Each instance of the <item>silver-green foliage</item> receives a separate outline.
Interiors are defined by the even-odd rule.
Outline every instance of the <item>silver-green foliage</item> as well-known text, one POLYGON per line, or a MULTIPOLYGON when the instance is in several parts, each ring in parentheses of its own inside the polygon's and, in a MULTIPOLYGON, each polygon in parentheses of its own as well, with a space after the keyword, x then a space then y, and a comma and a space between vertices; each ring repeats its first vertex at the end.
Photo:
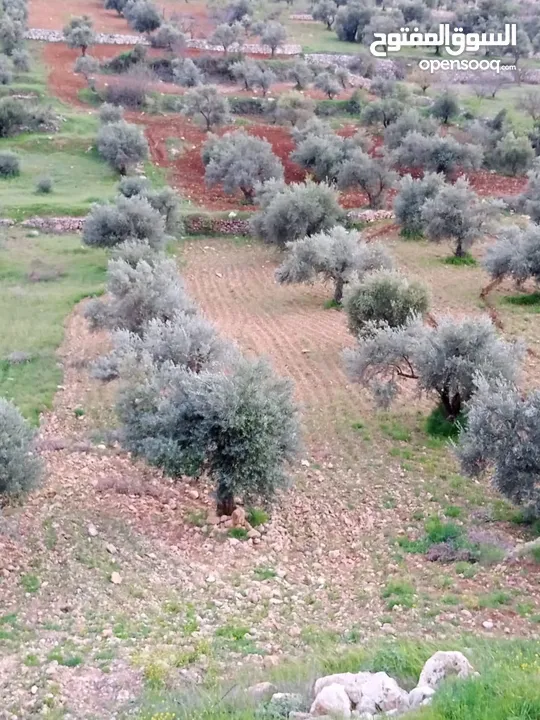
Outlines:
POLYGON ((531 170, 527 173, 528 181, 527 185, 520 199, 524 212, 530 216, 533 222, 540 224, 540 162, 537 160, 531 170))
POLYGON ((69 23, 63 29, 64 40, 70 48, 80 48, 82 55, 85 55, 88 47, 95 42, 95 35, 92 20, 89 16, 85 15, 78 17, 72 17, 69 23))
POLYGON ((447 177, 451 176, 458 167, 465 169, 477 169, 481 164, 483 155, 482 150, 479 146, 465 143, 461 143, 451 136, 425 135, 418 131, 414 130, 407 133, 399 145, 393 152, 393 162, 402 167, 438 173, 444 173, 447 177))
POLYGON ((396 219, 401 228, 401 234, 407 237, 417 237, 422 235, 424 231, 424 223, 422 217, 422 208, 427 199, 432 198, 440 191, 444 184, 444 176, 433 173, 426 173, 423 178, 415 179, 410 175, 403 177, 399 184, 399 190, 394 200, 393 208, 396 219))
POLYGON ((540 485, 538 481, 540 474, 540 391, 535 390, 526 395, 516 386, 503 381, 493 382, 481 376, 477 381, 477 387, 467 412, 467 427, 461 435, 457 451, 463 472, 476 478, 490 471, 493 485, 504 496, 517 505, 522 507, 533 517, 540 517, 540 485))
POLYGON ((326 232, 322 232, 287 244, 288 253, 286 259, 276 271, 276 278, 279 283, 312 283, 319 277, 334 284, 334 300, 337 304, 341 303, 344 286, 351 281, 360 279, 367 273, 383 268, 391 268, 392 261, 383 245, 376 243, 365 243, 357 231, 348 231, 339 225, 326 232))
POLYGON ((435 135, 437 128, 437 122, 432 118, 426 118, 420 115, 416 109, 412 108, 399 116, 396 121, 392 123, 385 129, 384 136, 384 143, 389 149, 393 150, 398 147, 409 132, 417 132, 424 136, 431 136, 435 135))
POLYGON ((182 367, 193 372, 218 368, 234 357, 234 347, 225 341, 218 335, 214 326, 196 312, 178 312, 170 320, 152 319, 144 327, 139 334, 125 330, 114 331, 112 337, 114 349, 110 354, 101 358, 94 364, 93 371, 94 376, 107 381, 120 376, 125 380, 142 372, 152 373, 166 364, 182 367))
POLYGON ((388 159, 383 157, 373 157, 359 148, 350 153, 339 169, 338 184, 341 189, 361 189, 367 197, 370 208, 379 208, 383 206, 388 192, 395 184, 397 180, 397 173, 391 169, 388 159))
POLYGON ((0 496, 17 496, 29 491, 37 485, 42 475, 42 464, 39 458, 35 453, 34 442, 36 433, 34 429, 30 427, 16 407, 5 399, 0 397, 0 496))
POLYGON ((123 107, 109 103, 103 103, 100 108, 99 119, 102 124, 117 123, 123 120, 123 107))
POLYGON ((256 185, 272 179, 283 179, 283 167, 280 160, 273 152, 271 144, 266 140, 251 136, 242 131, 237 131, 225 134, 221 137, 211 136, 204 145, 201 153, 205 169, 205 181, 208 186, 222 185, 225 192, 232 195, 239 190, 243 193, 246 200, 252 202, 256 185))
POLYGON ((491 160, 494 168, 501 173, 514 176, 524 174, 531 167, 534 157, 534 151, 528 139, 522 136, 517 136, 512 132, 508 132, 496 145, 491 160))
POLYGON ((455 257, 462 257, 476 240, 488 231, 497 211, 497 204, 481 200, 472 189, 466 179, 460 177, 454 185, 447 184, 440 189, 438 193, 424 203, 421 212, 421 218, 425 228, 425 233, 429 240, 436 242, 447 240, 455 244, 455 257))
POLYGON ((146 197, 138 195, 130 197, 119 196, 114 204, 94 205, 86 219, 83 230, 83 242, 90 246, 112 247, 130 239, 139 240, 145 240, 155 248, 161 247, 165 240, 165 221, 159 211, 154 208, 146 197))
POLYGON ((205 469, 215 483, 219 511, 231 511, 234 506, 234 496, 240 496, 245 502, 271 501, 276 491, 288 483, 284 465, 296 455, 299 438, 298 420, 290 381, 276 377, 269 366, 263 361, 240 361, 229 373, 206 371, 197 374, 169 365, 137 384, 127 385, 121 393, 117 408, 123 427, 124 443, 127 448, 173 476, 184 475, 199 476, 205 469))
POLYGON ((172 63, 173 76, 174 82, 181 86, 191 88, 200 86, 204 81, 204 75, 200 69, 195 64, 192 59, 188 58, 182 59, 176 58, 172 63))
POLYGON ((224 125, 230 120, 228 99, 219 93, 218 89, 214 86, 207 85, 190 89, 184 96, 184 103, 182 107, 182 111, 187 117, 194 118, 201 120, 205 129, 209 131, 214 127, 224 125))
POLYGON ((428 311, 430 302, 429 294, 425 286, 417 282, 412 282, 398 272, 386 270, 380 270, 366 276, 358 283, 351 284, 345 294, 344 306, 347 314, 349 330, 356 336, 362 333, 367 323, 383 323, 392 328, 403 326, 414 316, 421 317, 428 311))
POLYGON ((328 230, 336 224, 342 215, 337 199, 336 190, 323 183, 317 184, 309 181, 302 183, 293 183, 286 186, 275 180, 264 184, 257 191, 257 201, 261 208, 252 219, 252 229, 255 234, 270 243, 283 247, 290 241, 320 232, 328 230))
POLYGON ((194 306, 186 293, 175 262, 156 252, 153 258, 149 256, 134 263, 120 257, 109 261, 106 286, 108 297, 107 301, 101 300, 94 300, 89 304, 85 313, 93 329, 106 328, 111 330, 124 329, 136 333, 142 333, 149 322, 154 319, 170 321, 180 312, 194 312, 194 306))
POLYGON ((111 167, 120 173, 125 174, 137 164, 147 159, 149 154, 148 144, 143 132, 138 126, 121 120, 117 122, 107 122, 100 127, 97 137, 97 148, 99 153, 111 167))
POLYGON ((540 226, 530 223, 524 228, 513 225, 503 227, 499 232, 495 243, 489 247, 483 260, 484 267, 494 280, 510 277, 520 284, 532 277, 536 283, 540 283, 540 226))
POLYGON ((355 349, 345 351, 345 361, 351 377, 365 386, 371 388, 378 403, 387 407, 399 391, 402 380, 415 380, 419 390, 436 395, 445 415, 452 419, 457 418, 473 395, 477 376, 482 374, 490 384, 499 379, 514 382, 517 373, 518 363, 522 355, 521 345, 508 343, 497 336, 495 329, 488 318, 466 318, 458 321, 450 317, 443 317, 436 327, 428 327, 418 318, 410 319, 404 326, 392 327, 387 323, 367 322, 362 329, 355 349))

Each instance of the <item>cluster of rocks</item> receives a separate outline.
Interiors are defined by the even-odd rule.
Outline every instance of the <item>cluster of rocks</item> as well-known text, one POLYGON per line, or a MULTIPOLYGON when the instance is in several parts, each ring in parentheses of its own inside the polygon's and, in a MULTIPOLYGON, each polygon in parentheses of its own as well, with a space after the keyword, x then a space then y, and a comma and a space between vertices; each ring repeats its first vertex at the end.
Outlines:
MULTIPOLYGON (((247 518, 245 510, 242 506, 236 507, 231 516, 224 515, 220 517, 216 515, 208 515, 206 519, 206 526, 201 529, 206 530, 214 531, 228 530, 234 528, 244 530, 246 534, 246 538, 255 544, 259 544, 262 536, 266 531, 266 527, 262 524, 256 528, 252 527, 247 518)), ((232 537, 228 541, 234 544, 242 541, 237 538, 232 537)))
POLYGON ((417 686, 409 692, 400 687, 397 682, 385 672, 366 672, 334 674, 316 679, 310 699, 296 693, 280 693, 275 686, 267 682, 252 686, 246 691, 249 702, 259 704, 264 703, 270 717, 287 717, 291 720, 309 720, 313 718, 359 718, 370 720, 382 717, 395 717, 431 703, 436 691, 447 677, 456 676, 463 679, 477 674, 463 653, 455 651, 438 651, 424 664, 417 686))
POLYGON ((26 219, 19 224, 23 227, 34 228, 46 233, 57 233, 57 234, 78 232, 82 231, 85 219, 84 217, 34 217, 26 219))
MULTIPOLYGON (((141 35, 96 33, 94 43, 104 45, 150 45, 149 39, 141 35)), ((51 30, 36 28, 32 28, 25 32, 25 39, 54 43, 64 42, 63 32, 58 30, 51 30)), ((232 51, 254 54, 271 54, 271 48, 265 45, 249 44, 231 46, 232 51)), ((223 52, 222 48, 214 45, 203 39, 192 39, 187 40, 187 47, 212 52, 223 52)), ((301 46, 296 44, 288 44, 276 49, 276 55, 297 55, 301 53, 301 46)))
POLYGON ((250 224, 248 219, 237 218, 236 213, 232 212, 228 218, 220 217, 214 217, 206 215, 188 215, 184 217, 184 224, 187 234, 196 235, 208 234, 231 235, 250 235, 250 224))
POLYGON ((309 22, 314 21, 314 19, 312 15, 308 13, 294 13, 296 14, 291 14, 289 17, 291 20, 309 22))
POLYGON ((377 210, 371 209, 365 210, 351 211, 347 214, 348 220, 370 223, 376 222, 381 220, 392 219, 395 217, 393 211, 381 209, 377 210))

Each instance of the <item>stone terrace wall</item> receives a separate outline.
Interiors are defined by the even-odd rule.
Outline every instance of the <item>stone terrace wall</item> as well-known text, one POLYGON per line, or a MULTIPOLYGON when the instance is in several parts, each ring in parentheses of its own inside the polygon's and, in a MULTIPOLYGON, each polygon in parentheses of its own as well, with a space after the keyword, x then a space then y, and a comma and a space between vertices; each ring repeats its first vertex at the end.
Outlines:
MULTIPOLYGON (((96 43, 107 45, 151 45, 145 36, 139 35, 96 33, 96 43)), ((28 30, 25 34, 25 39, 54 43, 64 42, 62 31, 33 28, 28 30)), ((240 46, 232 46, 230 50, 253 54, 271 54, 271 48, 265 45, 251 44, 244 44, 240 46)), ((187 43, 188 47, 205 51, 222 52, 220 47, 212 45, 207 41, 203 39, 189 39, 187 43)), ((276 55, 288 56, 301 54, 301 45, 290 44, 277 49, 276 55)))

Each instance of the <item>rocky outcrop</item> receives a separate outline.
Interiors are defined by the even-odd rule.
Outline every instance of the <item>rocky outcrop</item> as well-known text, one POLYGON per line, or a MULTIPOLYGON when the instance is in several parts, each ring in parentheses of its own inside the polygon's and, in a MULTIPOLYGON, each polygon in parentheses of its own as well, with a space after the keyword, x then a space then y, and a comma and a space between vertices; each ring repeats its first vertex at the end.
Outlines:
MULTIPOLYGON (((314 682, 309 713, 304 712, 309 705, 309 701, 298 694, 288 693, 274 693, 269 701, 264 704, 272 717, 287 717, 291 720, 309 720, 313 718, 361 718, 365 720, 373 720, 384 717, 400 717, 412 710, 430 704, 440 684, 448 677, 452 675, 463 678, 478 674, 463 654, 455 651, 438 651, 426 662, 422 670, 417 687, 409 692, 400 687, 396 680, 384 672, 348 672, 320 677, 314 682)), ((268 682, 246 689, 246 698, 251 700, 260 693, 260 688, 268 686, 268 682)))

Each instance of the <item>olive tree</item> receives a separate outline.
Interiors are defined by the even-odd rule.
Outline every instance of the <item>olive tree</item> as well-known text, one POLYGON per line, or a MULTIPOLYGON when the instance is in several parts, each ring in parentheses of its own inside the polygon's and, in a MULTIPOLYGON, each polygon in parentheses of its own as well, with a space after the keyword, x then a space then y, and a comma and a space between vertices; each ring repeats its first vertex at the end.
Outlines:
POLYGON ((23 21, 12 18, 9 14, 6 13, 0 17, 0 44, 4 53, 9 56, 13 56, 16 52, 21 50, 21 47, 24 41, 25 24, 23 21))
POLYGON ((108 264, 106 286, 107 300, 96 299, 90 302, 85 310, 85 316, 89 321, 91 329, 127 330, 141 335, 151 320, 171 321, 180 313, 195 313, 195 307, 186 292, 174 260, 166 258, 161 254, 155 252, 151 255, 147 253, 146 258, 131 262, 121 257, 110 260, 108 264))
POLYGON ((105 0, 105 6, 104 4, 105 9, 111 10, 115 10, 120 17, 123 14, 124 8, 128 0, 105 0))
POLYGON ((258 87, 262 90, 263 96, 266 96, 270 88, 276 79, 276 76, 272 69, 267 66, 255 65, 250 73, 250 83, 252 87, 258 87))
POLYGON ((0 502, 4 497, 19 496, 33 489, 39 482, 43 474, 43 466, 35 451, 35 445, 36 431, 27 422, 16 407, 9 401, 0 397, 0 502))
POLYGON ((405 105, 400 101, 394 98, 388 98, 371 102, 367 104, 362 113, 362 122, 367 125, 373 125, 380 124, 385 128, 394 123, 405 110, 405 105))
POLYGON ((223 48, 224 55, 227 56, 229 49, 234 45, 240 43, 244 32, 241 24, 237 22, 230 24, 224 23, 217 26, 214 32, 210 38, 210 44, 223 48))
POLYGON ((528 171, 527 175, 528 181, 524 191, 519 198, 519 203, 523 208, 524 212, 530 217, 533 222, 540 224, 540 161, 536 160, 532 168, 528 171))
POLYGON ((339 169, 338 182, 340 189, 360 189, 366 194, 370 208, 379 208, 383 206, 388 192, 395 184, 397 180, 397 174, 390 167, 386 158, 374 158, 359 148, 352 152, 339 169))
POLYGON ((204 75, 191 58, 180 59, 176 58, 172 63, 173 76, 174 82, 181 86, 191 88, 200 86, 204 81, 204 75))
POLYGON ((315 105, 312 99, 300 92, 293 90, 280 96, 276 105, 275 116, 276 120, 281 123, 289 123, 294 127, 300 124, 305 124, 309 118, 313 116, 315 105))
POLYGON ((315 5, 312 12, 312 16, 314 20, 320 21, 325 23, 327 29, 331 30, 336 18, 338 6, 333 0, 320 0, 315 5))
POLYGON ((100 108, 99 117, 101 124, 116 123, 121 122, 124 118, 123 107, 108 103, 104 103, 100 108))
POLYGON ((436 196, 444 185, 444 178, 441 174, 426 173, 423 178, 415 179, 410 175, 403 177, 399 184, 399 189, 394 199, 393 208, 397 223, 401 226, 400 234, 405 237, 421 237, 424 232, 424 221, 422 215, 422 209, 426 201, 436 196))
POLYGON ((392 261, 384 247, 377 243, 365 243, 357 231, 349 231, 340 226, 336 226, 327 231, 315 234, 287 244, 287 256, 282 264, 276 271, 276 279, 280 284, 312 283, 319 277, 334 284, 333 302, 337 305, 341 304, 345 285, 354 280, 358 280, 371 271, 391 267, 392 261))
POLYGON ((286 464, 295 457, 299 443, 299 426, 290 381, 277 377, 265 361, 244 361, 237 362, 232 372, 190 372, 178 367, 166 368, 149 380, 127 385, 120 394, 117 409, 122 424, 125 447, 173 476, 188 475, 198 477, 205 471, 216 484, 217 514, 231 514, 235 506, 235 496, 246 502, 262 501, 269 504, 277 490, 287 485, 286 464))
POLYGON ((139 195, 131 197, 119 196, 114 204, 110 203, 93 206, 84 223, 82 239, 87 246, 112 247, 124 242, 129 239, 138 240, 146 240, 152 247, 157 248, 161 247, 165 240, 165 221, 159 211, 154 209, 147 198, 139 195))
POLYGON ((508 132, 496 145, 491 160, 494 168, 499 172, 514 176, 525 173, 531 167, 534 157, 534 151, 528 139, 522 136, 517 136, 512 132, 508 132))
POLYGON ((284 248, 287 242, 328 230, 336 224, 342 215, 335 190, 324 183, 317 184, 310 181, 302 183, 293 183, 286 186, 278 181, 270 181, 257 188, 256 200, 261 207, 253 217, 251 223, 253 233, 268 242, 284 248))
POLYGON ((240 190, 243 194, 246 201, 252 204, 256 185, 272 179, 283 179, 283 167, 278 157, 273 153, 271 144, 266 140, 251 136, 242 131, 236 131, 225 135, 221 137, 211 136, 204 145, 201 154, 205 168, 205 182, 209 187, 221 184, 226 193, 233 194, 240 190))
POLYGON ((167 22, 160 25, 151 38, 152 47, 162 48, 172 52, 179 53, 184 50, 187 44, 187 40, 186 36, 178 26, 171 22, 167 22))
POLYGON ((447 90, 437 97, 436 98, 431 108, 431 114, 445 124, 448 124, 450 120, 457 116, 460 112, 460 108, 458 100, 456 96, 453 92, 447 90))
POLYGON ((216 86, 207 85, 206 86, 194 87, 185 94, 184 99, 185 100, 182 111, 187 117, 201 119, 205 130, 209 131, 213 128, 226 124, 230 119, 229 110, 229 104, 226 97, 220 94, 216 86))
POLYGON ((288 71, 288 78, 295 83, 295 89, 299 91, 305 90, 313 78, 313 74, 307 63, 301 59, 297 59, 288 71))
POLYGON ((100 65, 99 61, 95 58, 89 55, 82 55, 77 58, 74 67, 74 72, 83 75, 89 87, 93 90, 95 90, 95 80, 94 75, 98 72, 100 65))
MULTIPOLYGON (((468 408, 467 426, 461 435, 457 450, 462 470, 467 476, 478 477, 489 473, 494 487, 511 502, 524 509, 530 518, 540 517, 540 487, 537 480, 540 475, 540 391, 534 390, 527 394, 510 382, 501 380, 496 383, 480 374, 475 392, 468 408)), ((519 555, 538 547, 540 541, 536 540, 520 548, 519 555)))
POLYGON ((131 27, 136 31, 142 33, 150 33, 158 29, 162 22, 162 18, 156 5, 150 0, 129 0, 124 7, 123 13, 131 27))
POLYGON ((394 328, 406 325, 411 318, 423 316, 429 309, 429 295, 425 286, 417 282, 412 282, 399 273, 388 269, 381 269, 362 278, 357 282, 351 283, 345 294, 344 306, 347 314, 349 330, 356 336, 362 334, 368 324, 383 323, 388 327, 394 328))
POLYGON ((277 21, 271 20, 265 24, 261 34, 261 39, 264 45, 270 47, 271 53, 271 57, 275 57, 276 50, 284 44, 287 38, 287 32, 284 26, 277 21))
POLYGON ((107 382, 119 377, 128 381, 135 375, 150 374, 166 365, 173 365, 194 372, 219 368, 232 361, 237 355, 235 347, 221 338, 212 324, 196 312, 179 311, 170 319, 153 318, 137 332, 126 330, 115 330, 112 334, 113 349, 111 353, 98 359, 92 366, 92 376, 107 382))
POLYGON ((402 113, 396 120, 386 127, 384 134, 384 140, 385 146, 391 150, 398 148, 401 144, 406 136, 411 132, 416 132, 424 136, 431 136, 435 135, 438 126, 436 122, 433 118, 426 118, 420 115, 416 109, 413 108, 402 113))
POLYGON ((455 244, 454 253, 455 257, 463 257, 475 241, 488 231, 496 210, 496 206, 481 200, 472 189, 466 179, 459 178, 454 185, 444 185, 434 197, 427 199, 421 210, 422 221, 424 224, 426 237, 433 242, 449 241, 455 244))
POLYGON ((378 405, 388 406, 399 391, 402 381, 410 380, 416 382, 418 390, 435 396, 442 411, 449 420, 457 421, 476 390, 475 380, 481 374, 491 383, 501 379, 511 382, 515 379, 522 353, 521 346, 509 343, 499 338, 490 320, 486 317, 455 320, 450 317, 442 317, 436 327, 428 327, 418 318, 411 319, 405 324, 393 328, 388 323, 372 322, 365 323, 359 335, 356 348, 345 351, 345 361, 351 378, 372 390, 378 405))
POLYGON ((137 164, 147 159, 149 154, 148 143, 141 128, 121 120, 103 124, 98 131, 97 140, 97 148, 99 153, 113 169, 124 175, 137 164))
POLYGON ((316 75, 314 83, 315 87, 325 93, 330 100, 341 92, 342 87, 335 74, 328 71, 324 71, 316 75))
POLYGON ((297 146, 290 155, 291 160, 310 173, 316 181, 334 182, 337 178, 344 161, 352 153, 351 141, 334 134, 309 134, 299 142, 297 146))
POLYGON ((95 35, 91 18, 86 15, 79 17, 73 17, 63 30, 64 39, 69 48, 80 48, 82 56, 86 55, 87 48, 91 45, 95 43, 95 35))
POLYGON ((540 281, 540 226, 530 223, 524 227, 512 225, 503 226, 499 231, 495 242, 487 250, 483 260, 483 266, 494 280, 500 281, 507 277, 511 278, 520 285, 531 277, 538 285, 540 281))
POLYGON ((451 136, 426 136, 416 131, 411 131, 406 135, 401 143, 392 153, 393 162, 397 165, 403 167, 437 173, 443 173, 447 178, 451 177, 458 167, 465 169, 476 169, 481 165, 483 153, 479 146, 467 143, 461 143, 451 136))

